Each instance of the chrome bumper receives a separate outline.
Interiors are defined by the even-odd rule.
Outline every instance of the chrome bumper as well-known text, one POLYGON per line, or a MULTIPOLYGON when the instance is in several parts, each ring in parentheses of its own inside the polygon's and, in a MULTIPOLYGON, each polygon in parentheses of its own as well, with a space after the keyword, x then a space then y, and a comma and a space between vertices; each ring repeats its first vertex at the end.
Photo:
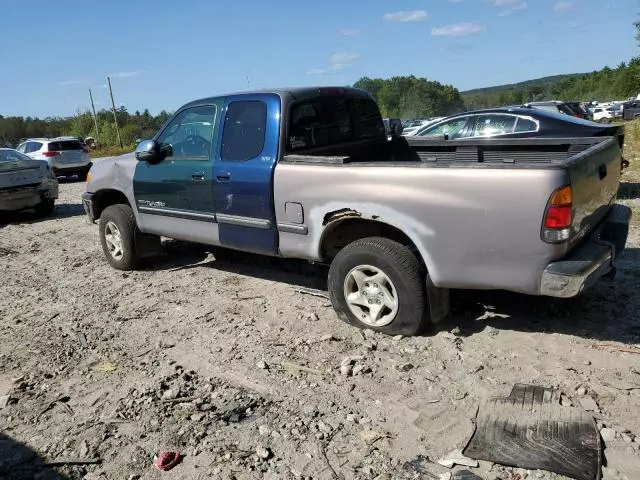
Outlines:
POLYGON ((88 218, 88 223, 95 223, 95 215, 93 207, 93 193, 84 192, 81 197, 84 210, 88 218))
POLYGON ((564 298, 574 297, 593 284, 599 279, 614 270, 618 258, 624 250, 627 238, 631 216, 631 209, 625 206, 615 204, 603 221, 594 231, 585 243, 572 251, 563 259, 549 264, 543 272, 540 284, 540 295, 564 298))

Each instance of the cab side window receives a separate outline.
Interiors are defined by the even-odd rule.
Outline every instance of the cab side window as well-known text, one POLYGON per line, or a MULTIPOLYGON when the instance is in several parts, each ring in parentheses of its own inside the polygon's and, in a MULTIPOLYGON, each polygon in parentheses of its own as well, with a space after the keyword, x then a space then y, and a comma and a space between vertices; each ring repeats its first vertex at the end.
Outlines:
POLYGON ((184 159, 196 159, 207 160, 211 157, 212 145, 212 139, 216 116, 216 107, 211 105, 188 108, 182 111, 172 120, 156 139, 159 149, 165 159, 177 160, 184 159))
POLYGON ((255 158, 261 154, 264 148, 267 116, 267 105, 261 101, 237 101, 229 104, 225 117, 221 148, 221 161, 245 161, 255 158))

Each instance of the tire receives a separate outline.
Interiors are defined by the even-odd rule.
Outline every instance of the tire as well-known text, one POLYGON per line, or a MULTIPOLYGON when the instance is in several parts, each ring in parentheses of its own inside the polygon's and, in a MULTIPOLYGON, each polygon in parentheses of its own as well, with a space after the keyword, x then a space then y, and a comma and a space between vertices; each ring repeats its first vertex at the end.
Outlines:
POLYGON ((328 286, 331 302, 340 319, 349 324, 365 329, 370 329, 390 335, 400 335, 411 336, 421 333, 429 323, 427 298, 425 288, 423 270, 417 258, 407 247, 386 238, 370 237, 353 242, 342 249, 336 256, 331 264, 328 277, 328 286), (381 313, 375 307, 380 300, 383 306, 381 313), (347 298, 348 292, 355 300, 349 302, 347 298), (395 302, 389 302, 389 298, 395 296, 395 302), (368 307, 367 303, 372 304, 373 308, 368 307))
POLYGON ((55 206, 55 200, 51 199, 46 199, 35 205, 34 209, 37 216, 42 218, 51 216, 54 210, 55 206))
POLYGON ((126 271, 135 269, 140 263, 140 257, 136 251, 135 242, 135 236, 139 232, 133 212, 129 205, 121 204, 108 206, 100 215, 99 230, 100 240, 105 257, 111 266, 116 269, 126 271))

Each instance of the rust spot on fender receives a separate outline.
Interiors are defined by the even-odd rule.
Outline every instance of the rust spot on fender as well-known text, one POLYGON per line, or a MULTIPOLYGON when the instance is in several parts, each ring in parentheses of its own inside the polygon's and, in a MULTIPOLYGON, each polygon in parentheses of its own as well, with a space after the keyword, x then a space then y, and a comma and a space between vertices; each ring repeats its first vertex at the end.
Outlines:
POLYGON ((322 225, 324 226, 333 221, 346 218, 359 218, 363 215, 361 213, 352 209, 346 208, 327 213, 324 217, 322 225))

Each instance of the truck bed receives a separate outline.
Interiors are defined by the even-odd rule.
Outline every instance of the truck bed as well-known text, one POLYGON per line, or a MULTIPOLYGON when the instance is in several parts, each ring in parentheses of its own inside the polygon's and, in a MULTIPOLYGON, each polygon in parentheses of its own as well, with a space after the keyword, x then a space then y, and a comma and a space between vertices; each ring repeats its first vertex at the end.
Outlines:
POLYGON ((565 168, 573 162, 579 161, 583 152, 593 153, 600 150, 621 149, 625 138, 620 135, 616 137, 533 138, 509 139, 441 140, 417 138, 397 138, 385 143, 377 142, 358 142, 348 145, 291 155, 285 155, 280 162, 288 163, 325 164, 335 165, 346 164, 378 165, 383 162, 393 165, 410 165, 430 167, 553 168, 565 168))
POLYGON ((331 222, 333 212, 351 212, 359 218, 389 224, 410 236, 421 252, 436 286, 450 288, 501 288, 534 294, 539 286, 539 276, 549 262, 562 258, 586 238, 608 213, 617 193, 621 172, 621 139, 616 137, 589 137, 585 138, 548 138, 493 140, 453 140, 396 139, 385 143, 352 145, 295 155, 285 155, 276 165, 274 186, 277 222, 287 222, 286 202, 298 202, 304 209, 304 226, 315 240, 302 244, 297 234, 281 233, 280 248, 283 255, 322 260, 322 252, 307 250, 305 246, 318 244, 325 225, 331 222), (546 244, 540 236, 547 203, 554 190, 571 184, 573 195, 571 235, 566 243, 546 244))

